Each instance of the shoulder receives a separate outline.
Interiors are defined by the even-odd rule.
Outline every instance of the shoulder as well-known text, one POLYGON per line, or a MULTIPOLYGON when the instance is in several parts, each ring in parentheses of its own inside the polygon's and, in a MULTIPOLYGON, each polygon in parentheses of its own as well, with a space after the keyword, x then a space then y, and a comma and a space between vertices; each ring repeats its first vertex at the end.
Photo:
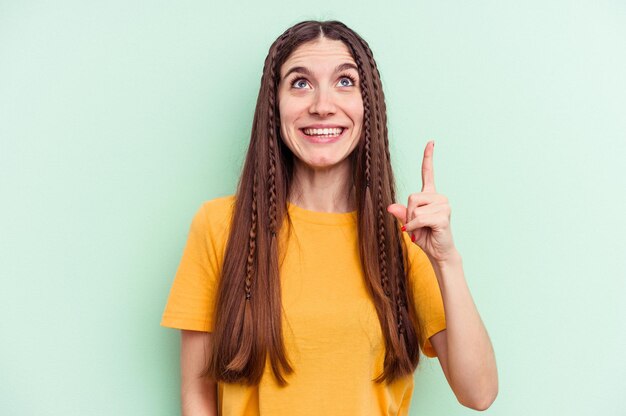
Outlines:
POLYGON ((227 195, 208 200, 203 202, 193 218, 193 223, 195 227, 214 235, 218 235, 226 233, 230 227, 235 201, 235 195, 227 195))
POLYGON ((231 217, 234 208, 235 200, 235 195, 228 195, 226 196, 217 197, 213 199, 205 201, 202 203, 199 211, 205 213, 203 214, 213 219, 217 219, 222 220, 231 217))

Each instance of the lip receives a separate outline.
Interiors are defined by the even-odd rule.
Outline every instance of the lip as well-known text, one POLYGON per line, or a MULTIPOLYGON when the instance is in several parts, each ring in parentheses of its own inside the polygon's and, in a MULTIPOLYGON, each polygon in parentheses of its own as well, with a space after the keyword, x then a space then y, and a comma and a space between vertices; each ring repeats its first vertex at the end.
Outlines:
POLYGON ((306 140, 311 143, 320 144, 328 144, 336 142, 342 139, 345 135, 348 130, 348 128, 336 125, 332 126, 326 125, 325 126, 321 125, 312 125, 314 126, 309 126, 297 129, 300 136, 306 140), (302 130, 306 128, 344 128, 341 134, 335 137, 329 138, 310 136, 306 135, 302 130), (316 127, 318 126, 324 126, 322 127, 316 127))
POLYGON ((341 125, 325 124, 312 124, 314 125, 309 125, 301 127, 300 129, 314 128, 318 129, 329 128, 341 128, 346 129, 346 127, 341 125))

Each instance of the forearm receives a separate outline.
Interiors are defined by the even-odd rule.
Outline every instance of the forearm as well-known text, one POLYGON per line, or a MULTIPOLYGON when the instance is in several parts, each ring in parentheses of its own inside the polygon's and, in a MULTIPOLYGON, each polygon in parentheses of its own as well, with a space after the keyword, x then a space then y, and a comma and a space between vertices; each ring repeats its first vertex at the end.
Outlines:
POLYGON ((181 353, 180 357, 181 373, 181 394, 182 416, 215 416, 218 414, 217 409, 217 381, 206 378, 200 376, 201 371, 204 367, 207 359, 205 351, 210 350, 212 343, 212 334, 199 331, 181 330, 181 353))
POLYGON ((181 385, 181 394, 182 416, 217 416, 217 388, 216 383, 201 380, 197 380, 195 383, 189 383, 181 385))
POLYGON ((457 252, 450 261, 440 263, 432 261, 442 294, 445 312, 448 356, 447 361, 450 383, 457 397, 461 402, 470 403, 478 403, 479 407, 489 406, 497 394, 498 386, 498 379, 494 351, 488 334, 472 298, 464 275, 461 257, 457 252))

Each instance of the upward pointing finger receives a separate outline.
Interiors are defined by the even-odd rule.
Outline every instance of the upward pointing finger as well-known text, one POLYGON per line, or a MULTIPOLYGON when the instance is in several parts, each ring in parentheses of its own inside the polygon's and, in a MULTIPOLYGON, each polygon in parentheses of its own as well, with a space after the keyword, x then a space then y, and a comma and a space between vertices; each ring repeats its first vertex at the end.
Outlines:
POLYGON ((422 192, 436 192, 435 187, 434 178, 433 159, 434 145, 434 141, 430 140, 427 144, 424 153, 422 165, 422 192))

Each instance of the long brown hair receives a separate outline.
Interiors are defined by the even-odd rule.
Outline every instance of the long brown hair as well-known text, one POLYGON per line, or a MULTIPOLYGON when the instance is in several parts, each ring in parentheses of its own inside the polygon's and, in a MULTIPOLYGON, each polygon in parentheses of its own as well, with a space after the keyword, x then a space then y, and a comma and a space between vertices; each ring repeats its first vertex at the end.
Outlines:
POLYGON ((407 253, 397 221, 386 211, 386 207, 395 201, 395 184, 390 161, 385 101, 379 72, 368 44, 356 33, 339 21, 305 21, 288 28, 271 46, 265 61, 248 150, 236 195, 231 227, 222 268, 216 304, 213 343, 203 375, 219 381, 252 385, 259 383, 268 357, 277 383, 286 385, 285 375, 294 371, 286 355, 281 326, 281 297, 278 254, 279 232, 284 219, 288 220, 287 203, 293 177, 293 154, 280 138, 280 116, 277 105, 277 94, 281 66, 298 46, 324 36, 329 39, 343 41, 357 64, 364 111, 362 132, 357 146, 350 156, 356 198, 360 257, 365 279, 377 312, 385 342, 384 371, 374 380, 391 382, 414 371, 420 359, 419 344, 420 328, 407 278, 407 253))

